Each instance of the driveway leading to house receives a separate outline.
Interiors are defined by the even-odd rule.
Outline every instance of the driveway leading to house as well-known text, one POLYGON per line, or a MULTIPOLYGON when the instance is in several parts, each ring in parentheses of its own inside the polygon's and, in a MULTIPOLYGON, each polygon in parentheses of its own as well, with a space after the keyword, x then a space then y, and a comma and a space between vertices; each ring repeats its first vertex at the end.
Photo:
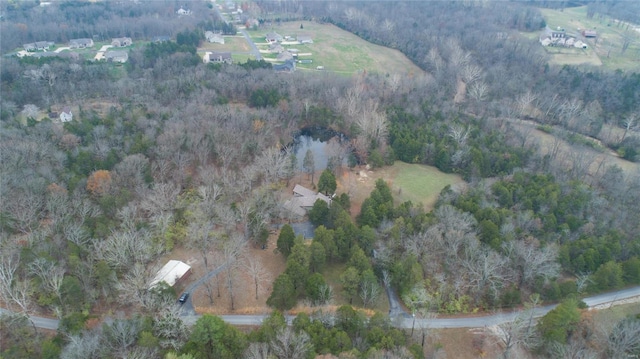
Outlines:
POLYGON ((55 50, 53 51, 56 53, 60 53, 62 51, 66 50, 70 50, 70 47, 60 47, 55 50))
POLYGON ((104 59, 104 54, 106 51, 108 49, 114 46, 110 45, 103 45, 97 53, 94 58, 96 61, 104 59))

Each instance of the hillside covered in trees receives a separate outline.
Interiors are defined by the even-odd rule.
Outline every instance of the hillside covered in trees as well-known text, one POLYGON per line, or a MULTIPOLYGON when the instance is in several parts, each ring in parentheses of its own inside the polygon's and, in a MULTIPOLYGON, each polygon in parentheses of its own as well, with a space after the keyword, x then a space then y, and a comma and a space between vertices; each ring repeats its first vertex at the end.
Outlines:
MULTIPOLYGON (((176 33, 177 41, 133 47, 126 65, 59 57, 35 59, 4 56, 0 59, 0 199, 0 303, 15 312, 47 314, 62 319, 57 337, 48 338, 33 333, 24 316, 2 316, 1 357, 94 358, 127 357, 154 358, 305 358, 323 354, 368 358, 437 356, 437 344, 407 334, 380 313, 369 317, 347 304, 330 313, 300 314, 289 327, 277 310, 259 329, 238 331, 215 316, 204 315, 190 328, 182 322, 172 287, 147 288, 154 272, 149 263, 181 247, 198 251, 206 268, 229 264, 222 280, 233 299, 235 261, 247 255, 243 248, 263 246, 274 225, 290 221, 278 195, 299 171, 287 147, 301 128, 327 127, 348 137, 318 180, 319 191, 333 193, 342 162, 379 168, 397 161, 435 166, 443 172, 460 174, 467 185, 443 190, 432 212, 413 202, 397 204, 387 183, 380 179, 358 213, 350 213, 350 194, 340 192, 330 205, 318 200, 308 214, 316 230, 312 242, 296 238, 286 224, 278 234, 278 252, 286 258, 286 270, 274 280, 267 304, 284 312, 303 300, 318 306, 332 302, 332 290, 321 273, 326 266, 345 266, 340 278, 344 298, 365 308, 384 285, 392 286, 408 309, 423 316, 477 312, 563 301, 561 306, 538 324, 511 328, 519 340, 503 344, 505 358, 515 346, 552 359, 574 349, 599 358, 638 354, 618 340, 640 326, 633 316, 612 325, 602 340, 579 330, 579 296, 640 284, 640 174, 631 162, 639 160, 640 73, 549 65, 537 42, 517 36, 545 26, 538 9, 518 2, 257 2, 252 9, 262 21, 309 20, 332 23, 367 40, 402 51, 426 72, 412 75, 366 72, 349 78, 327 72, 275 73, 264 60, 237 64, 203 64, 196 51, 201 16, 176 18, 178 3, 155 1, 135 3, 57 3, 48 8, 2 3, 3 52, 21 45, 7 35, 21 29, 20 42, 35 41, 50 33, 60 42, 79 35, 121 36, 125 26, 134 38, 176 33), (628 161, 635 171, 592 160, 594 149, 608 151, 628 161), (90 330, 97 308, 128 313, 90 330), (535 140, 521 122, 528 121, 559 139, 551 144, 535 140), (72 106, 75 118, 66 124, 37 115, 72 106), (54 25, 51 14, 63 14, 68 26, 54 25), (570 146, 561 152, 560 141, 570 146)), ((205 2, 188 2, 194 13, 207 8, 205 2)))

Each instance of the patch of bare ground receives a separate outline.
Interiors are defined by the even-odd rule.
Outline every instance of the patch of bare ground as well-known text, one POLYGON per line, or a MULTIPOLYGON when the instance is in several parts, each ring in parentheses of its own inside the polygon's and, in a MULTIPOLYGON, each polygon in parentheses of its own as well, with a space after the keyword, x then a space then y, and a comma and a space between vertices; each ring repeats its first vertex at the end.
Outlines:
POLYGON ((272 290, 272 284, 276 277, 285 270, 285 261, 283 256, 275 251, 277 239, 277 234, 271 234, 268 239, 267 248, 263 249, 248 245, 245 255, 239 260, 238 267, 234 271, 235 275, 233 282, 234 306, 232 310, 230 292, 227 287, 227 271, 221 272, 217 277, 213 277, 210 282, 213 294, 211 303, 206 286, 202 284, 192 295, 192 300, 197 312, 201 314, 205 313, 216 314, 266 314, 272 310, 265 303, 272 290), (245 267, 248 263, 249 258, 259 261, 264 269, 264 275, 258 285, 258 294, 257 299, 254 279, 248 272, 245 267))
MULTIPOLYGON (((449 329, 431 330, 424 352, 426 357, 430 358, 447 359, 466 359, 489 358, 497 358, 502 353, 495 337, 487 328, 480 328, 474 329, 460 328, 458 329, 449 329)), ((421 343, 421 334, 418 330, 414 330, 413 341, 417 343, 421 343)))

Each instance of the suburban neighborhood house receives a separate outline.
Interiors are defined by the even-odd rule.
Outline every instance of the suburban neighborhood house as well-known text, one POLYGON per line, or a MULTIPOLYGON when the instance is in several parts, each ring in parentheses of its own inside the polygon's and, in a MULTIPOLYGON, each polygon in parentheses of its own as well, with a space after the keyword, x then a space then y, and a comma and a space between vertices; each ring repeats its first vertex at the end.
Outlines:
POLYGON ((213 43, 221 44, 225 44, 225 41, 223 36, 219 33, 215 33, 211 31, 206 31, 205 33, 205 37, 208 42, 213 43))
POLYGON ((64 123, 67 122, 69 122, 73 120, 73 116, 71 111, 69 107, 64 107, 59 116, 60 121, 64 123))
POLYGON ((211 63, 209 62, 218 63, 228 63, 228 64, 232 63, 232 59, 231 54, 230 52, 206 52, 203 58, 203 62, 206 63, 211 63))
POLYGON ((317 200, 321 200, 325 202, 329 205, 331 204, 331 198, 319 192, 314 191, 297 184, 294 188, 293 191, 294 196, 283 204, 283 207, 288 210, 301 217, 302 217, 312 208, 314 204, 317 200))
POLYGON ((24 44, 23 46, 24 50, 31 52, 36 51, 42 51, 47 50, 52 46, 55 44, 53 42, 43 41, 37 41, 39 42, 24 44))
POLYGON ((126 63, 128 59, 128 55, 127 51, 107 51, 103 57, 107 60, 105 61, 111 62, 126 63))
POLYGON ((312 44, 313 42, 311 36, 307 35, 298 35, 297 37, 297 41, 301 44, 312 44))
POLYGON ((296 67, 295 62, 293 59, 288 59, 290 60, 286 60, 283 64, 273 64, 272 67, 274 71, 279 72, 290 73, 295 71, 296 67))
POLYGON ((191 272, 191 266, 181 261, 175 260, 169 260, 157 273, 156 275, 149 285, 149 289, 153 288, 161 282, 165 282, 172 287, 188 278, 191 272))
POLYGON ((558 28, 557 30, 553 30, 547 27, 539 39, 542 46, 574 47, 575 48, 586 49, 587 45, 583 42, 576 39, 576 37, 568 35, 564 28, 558 28))
POLYGON ((278 43, 271 43, 269 46, 269 52, 274 53, 282 53, 284 50, 283 46, 278 43))
POLYGON ((69 47, 73 49, 78 48, 84 48, 93 47, 94 43, 92 39, 86 38, 80 38, 78 39, 71 39, 69 42, 69 47))
POLYGON ((132 45, 132 39, 128 37, 123 37, 121 38, 114 38, 112 41, 111 45, 114 47, 124 47, 132 45))
POLYGON ((152 42, 157 43, 167 42, 171 40, 170 36, 166 35, 159 35, 161 36, 157 36, 153 37, 152 42))
POLYGON ((175 12, 179 15, 189 15, 191 14, 191 10, 188 10, 181 7, 180 9, 175 12))
POLYGON ((265 35, 265 39, 268 43, 281 42, 283 39, 283 37, 275 32, 270 32, 265 35))
POLYGON ((287 51, 285 51, 278 54, 277 59, 278 61, 282 61, 293 60, 294 56, 291 52, 287 51))

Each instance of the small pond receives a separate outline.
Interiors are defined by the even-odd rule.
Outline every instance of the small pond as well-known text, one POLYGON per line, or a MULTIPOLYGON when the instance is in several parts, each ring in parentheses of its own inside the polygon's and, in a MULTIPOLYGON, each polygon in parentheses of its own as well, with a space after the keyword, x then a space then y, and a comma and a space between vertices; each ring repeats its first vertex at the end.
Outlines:
MULTIPOLYGON (((297 162, 297 169, 302 171, 304 160, 307 150, 311 150, 314 160, 314 166, 316 171, 324 170, 327 166, 330 157, 335 155, 335 148, 349 139, 344 134, 325 128, 306 128, 301 130, 294 140, 292 146, 297 162)), ((346 164, 346 155, 343 164, 346 164)))

